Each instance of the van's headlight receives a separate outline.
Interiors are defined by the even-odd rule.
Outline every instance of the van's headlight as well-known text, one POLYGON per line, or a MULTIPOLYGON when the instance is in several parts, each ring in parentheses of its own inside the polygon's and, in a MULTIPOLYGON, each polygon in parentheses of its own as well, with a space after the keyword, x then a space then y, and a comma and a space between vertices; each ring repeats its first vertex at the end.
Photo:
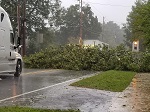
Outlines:
POLYGON ((19 57, 18 53, 17 55, 16 53, 16 57, 19 57))

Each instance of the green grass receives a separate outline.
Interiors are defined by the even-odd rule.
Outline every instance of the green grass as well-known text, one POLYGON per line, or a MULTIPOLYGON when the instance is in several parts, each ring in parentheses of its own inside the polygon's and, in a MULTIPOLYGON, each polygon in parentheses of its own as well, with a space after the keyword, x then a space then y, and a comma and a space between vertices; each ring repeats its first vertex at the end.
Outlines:
POLYGON ((136 73, 135 72, 119 71, 109 70, 111 71, 107 71, 92 77, 81 80, 70 85, 72 86, 83 87, 95 89, 110 91, 117 92, 121 92, 127 88, 132 80, 136 73))
POLYGON ((17 107, 0 107, 0 112, 78 112, 80 111, 70 110, 55 110, 41 109, 36 109, 25 107, 19 107, 15 106, 17 107))

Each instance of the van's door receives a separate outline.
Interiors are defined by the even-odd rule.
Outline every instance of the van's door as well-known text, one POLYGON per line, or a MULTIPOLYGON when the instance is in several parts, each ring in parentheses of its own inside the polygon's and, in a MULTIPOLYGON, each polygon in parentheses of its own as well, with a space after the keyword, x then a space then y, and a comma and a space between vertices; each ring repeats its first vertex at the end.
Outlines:
POLYGON ((6 53, 5 40, 5 36, 4 38, 5 34, 5 30, 4 30, 0 28, 0 72, 5 71, 9 70, 8 69, 8 62, 6 57, 6 53))

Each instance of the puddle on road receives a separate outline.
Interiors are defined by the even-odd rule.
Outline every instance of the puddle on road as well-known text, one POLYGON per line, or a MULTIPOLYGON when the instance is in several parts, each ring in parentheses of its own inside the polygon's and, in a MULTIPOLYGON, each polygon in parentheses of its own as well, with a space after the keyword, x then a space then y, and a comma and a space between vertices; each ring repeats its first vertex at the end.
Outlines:
POLYGON ((21 97, 10 99, 12 100, 7 100, 2 103, 0 102, 1 103, 0 106, 14 106, 18 105, 23 106, 27 106, 32 105, 32 104, 37 102, 40 101, 40 100, 46 98, 42 96, 44 95, 41 95, 38 93, 35 94, 34 92, 34 94, 21 96, 21 97))

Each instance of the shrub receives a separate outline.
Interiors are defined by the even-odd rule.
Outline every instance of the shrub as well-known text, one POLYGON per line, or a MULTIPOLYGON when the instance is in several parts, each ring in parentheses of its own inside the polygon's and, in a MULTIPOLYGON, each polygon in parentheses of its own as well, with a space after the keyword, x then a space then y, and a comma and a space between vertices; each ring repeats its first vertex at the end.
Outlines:
POLYGON ((24 57, 24 62, 26 67, 31 68, 56 68, 61 69, 80 70, 94 70, 98 71, 115 70, 113 69, 120 70, 132 71, 145 72, 149 72, 150 70, 150 61, 149 63, 150 57, 150 53, 147 52, 143 53, 134 53, 125 49, 126 48, 122 45, 119 46, 115 49, 109 49, 105 47, 102 49, 101 49, 97 46, 92 48, 88 47, 84 48, 76 45, 65 45, 67 46, 50 47, 47 49, 41 51, 32 55, 24 57))

